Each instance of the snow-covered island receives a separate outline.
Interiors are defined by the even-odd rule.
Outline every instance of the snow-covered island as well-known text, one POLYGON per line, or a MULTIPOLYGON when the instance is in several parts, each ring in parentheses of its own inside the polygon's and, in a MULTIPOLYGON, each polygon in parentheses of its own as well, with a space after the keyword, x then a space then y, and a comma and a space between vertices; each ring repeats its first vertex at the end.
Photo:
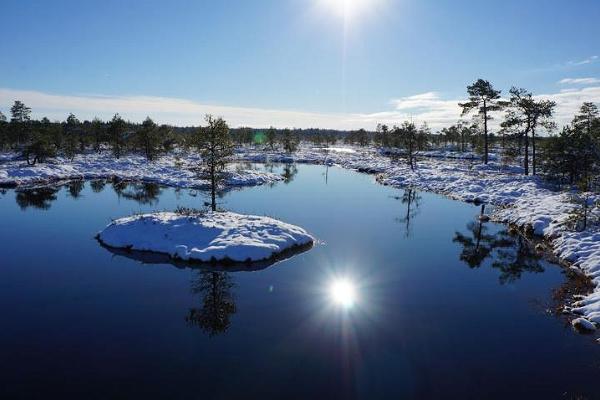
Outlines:
POLYGON ((100 243, 108 247, 165 254, 176 260, 204 263, 248 263, 275 260, 297 250, 305 249, 313 244, 314 238, 302 228, 269 217, 237 214, 232 212, 205 212, 199 213, 158 212, 149 214, 136 215, 115 220, 96 236, 100 243))

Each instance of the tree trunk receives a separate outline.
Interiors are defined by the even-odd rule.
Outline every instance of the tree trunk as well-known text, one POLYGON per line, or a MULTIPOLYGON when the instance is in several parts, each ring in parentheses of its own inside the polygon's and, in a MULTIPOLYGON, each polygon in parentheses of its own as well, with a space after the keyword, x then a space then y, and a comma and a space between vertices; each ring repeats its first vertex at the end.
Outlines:
POLYGON ((535 129, 532 129, 532 175, 536 175, 536 150, 535 133, 535 129))
POLYGON ((525 131, 524 136, 524 167, 525 175, 529 175, 529 140, 528 133, 529 132, 525 131))
POLYGON ((484 124, 484 164, 488 164, 488 135, 487 114, 487 105, 485 99, 483 104, 484 124))
POLYGON ((212 211, 216 211, 216 180, 214 167, 211 167, 211 207, 212 211))

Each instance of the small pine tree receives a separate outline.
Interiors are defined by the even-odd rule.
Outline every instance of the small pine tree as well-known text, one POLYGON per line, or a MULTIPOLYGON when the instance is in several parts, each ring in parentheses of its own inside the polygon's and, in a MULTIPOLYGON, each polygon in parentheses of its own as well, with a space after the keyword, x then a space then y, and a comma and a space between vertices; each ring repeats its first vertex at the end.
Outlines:
POLYGON ((122 155, 125 149, 126 141, 125 134, 126 124, 124 120, 118 115, 120 114, 115 114, 112 119, 109 123, 108 129, 108 133, 109 139, 113 154, 118 160, 122 155))
POLYGON ((143 152, 149 162, 156 159, 160 151, 161 141, 160 142, 159 130, 157 126, 151 118, 147 117, 143 122, 141 127, 136 131, 136 143, 138 148, 143 152))
POLYGON ((229 134, 229 128, 226 122, 221 118, 215 118, 211 115, 206 115, 207 127, 201 127, 196 134, 195 145, 199 152, 202 160, 198 170, 200 178, 210 181, 211 201, 211 207, 212 211, 216 211, 217 207, 216 202, 216 194, 226 178, 226 167, 234 151, 234 147, 229 134))
POLYGON ((281 142, 285 152, 290 154, 295 152, 298 148, 299 142, 298 136, 292 131, 287 128, 283 130, 281 138, 281 142))
POLYGON ((15 144, 19 145, 27 142, 31 134, 31 109, 22 102, 17 100, 14 103, 11 109, 10 131, 12 135, 12 140, 15 144))
POLYGON ((90 128, 93 139, 93 147, 95 152, 100 152, 102 144, 105 140, 105 128, 104 123, 98 118, 96 117, 92 120, 90 128))
POLYGON ((7 120, 6 116, 0 111, 0 150, 2 150, 8 143, 8 137, 7 120))
POLYGON ((73 114, 69 114, 63 127, 64 137, 64 151, 65 155, 68 159, 72 161, 77 153, 79 144, 79 137, 81 134, 80 121, 73 114))
POLYGON ((277 137, 277 133, 274 127, 271 126, 265 133, 266 137, 266 142, 272 151, 273 150, 275 146, 277 137))

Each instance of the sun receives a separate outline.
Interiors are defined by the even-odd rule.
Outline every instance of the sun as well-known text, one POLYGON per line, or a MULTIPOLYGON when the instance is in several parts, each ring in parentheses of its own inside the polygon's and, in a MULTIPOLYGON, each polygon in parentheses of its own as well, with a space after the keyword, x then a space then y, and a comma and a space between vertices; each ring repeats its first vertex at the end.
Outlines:
POLYGON ((372 4, 375 0, 320 0, 322 4, 328 11, 337 16, 346 20, 351 20, 353 19, 364 11, 367 11, 372 4))

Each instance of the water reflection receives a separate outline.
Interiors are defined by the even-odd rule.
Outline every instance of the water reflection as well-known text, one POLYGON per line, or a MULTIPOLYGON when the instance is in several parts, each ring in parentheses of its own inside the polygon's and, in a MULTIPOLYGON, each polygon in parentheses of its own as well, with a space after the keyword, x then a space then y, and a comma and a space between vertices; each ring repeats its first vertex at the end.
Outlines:
POLYGON ((285 164, 283 168, 283 171, 281 175, 283 178, 284 183, 287 184, 291 183, 294 179, 298 172, 298 170, 295 164, 285 164))
POLYGON ((80 179, 76 180, 74 180, 68 183, 68 185, 67 185, 70 196, 75 199, 79 198, 83 189, 85 185, 85 184, 84 180, 80 179))
POLYGON ((117 181, 113 181, 112 186, 113 189, 119 198, 123 198, 135 201, 143 205, 151 205, 157 203, 162 192, 162 188, 158 184, 150 182, 131 182, 119 180, 117 181))
POLYGON ((540 273, 545 271, 541 263, 542 255, 535 250, 534 244, 529 242, 527 238, 519 234, 511 235, 505 230, 497 234, 507 242, 511 242, 510 247, 499 249, 496 259, 492 264, 493 268, 498 269, 501 273, 499 279, 501 283, 509 283, 520 279, 523 272, 540 273))
POLYGON ((337 279, 332 282, 330 286, 329 292, 330 296, 334 303, 343 307, 347 309, 351 308, 354 304, 357 298, 356 290, 353 282, 347 279, 337 279))
POLYGON ((404 192, 402 196, 393 197, 397 200, 401 200, 402 204, 406 206, 406 211, 403 217, 396 218, 397 222, 404 224, 405 232, 405 237, 410 237, 411 231, 411 222, 414 217, 419 213, 419 209, 422 202, 422 198, 417 190, 413 188, 408 188, 404 190, 404 192))
POLYGON ((535 250, 535 245, 519 233, 512 233, 505 229, 498 232, 491 232, 486 224, 487 219, 484 213, 485 208, 483 205, 477 222, 468 222, 467 227, 468 233, 456 232, 453 241, 462 247, 459 258, 471 268, 479 268, 486 259, 492 257, 493 261, 491 267, 500 271, 499 280, 501 284, 511 283, 521 278, 523 272, 539 273, 544 271, 541 261, 543 256, 535 250))
POLYGON ((199 294, 202 298, 202 305, 198 308, 191 308, 185 319, 190 325, 197 326, 210 337, 225 333, 231 324, 230 318, 236 311, 236 306, 232 290, 236 286, 229 274, 225 272, 209 271, 200 271, 197 277, 192 283, 192 293, 199 294))
POLYGON ((53 201, 57 200, 57 193, 60 188, 48 187, 38 187, 40 188, 22 189, 16 191, 16 201, 21 210, 25 210, 30 207, 38 209, 47 210, 49 209, 53 201))
POLYGON ((143 264, 151 264, 172 265, 178 268, 191 268, 198 275, 192 283, 192 293, 202 295, 202 307, 191 308, 185 319, 190 325, 197 326, 211 337, 225 332, 231 326, 230 317, 237 311, 232 291, 235 286, 230 272, 246 272, 262 270, 272 266, 279 262, 312 248, 312 244, 304 246, 298 247, 282 254, 278 257, 266 261, 247 263, 221 264, 194 263, 174 259, 165 254, 116 248, 101 245, 115 256, 120 256, 135 260, 143 264))
POLYGON ((93 180, 90 182, 90 186, 92 190, 94 193, 98 193, 102 192, 106 185, 106 181, 101 179, 97 180, 93 180))

